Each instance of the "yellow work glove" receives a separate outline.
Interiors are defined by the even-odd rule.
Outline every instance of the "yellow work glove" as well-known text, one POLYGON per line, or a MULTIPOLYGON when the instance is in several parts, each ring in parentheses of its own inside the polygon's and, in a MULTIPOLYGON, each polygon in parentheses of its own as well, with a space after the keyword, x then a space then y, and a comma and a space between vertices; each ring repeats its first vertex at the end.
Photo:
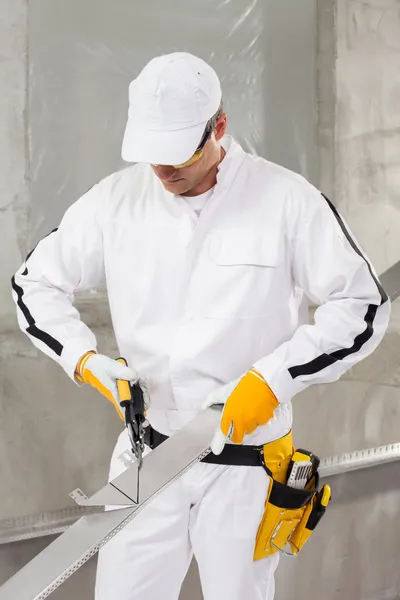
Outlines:
POLYGON ((274 416, 274 410, 279 406, 279 402, 261 374, 252 369, 239 379, 211 393, 202 407, 206 408, 218 404, 223 404, 224 408, 222 413, 220 426, 216 432, 211 445, 211 449, 214 454, 220 454, 223 449, 228 438, 236 444, 242 444, 245 435, 251 434, 258 427, 264 425, 274 416))
POLYGON ((117 412, 120 419, 124 420, 123 410, 120 404, 117 384, 117 380, 123 380, 128 381, 132 384, 138 382, 143 391, 145 407, 147 410, 150 402, 147 387, 145 381, 139 378, 138 374, 132 369, 117 361, 93 351, 90 351, 81 357, 76 367, 75 376, 78 381, 86 383, 92 386, 110 401, 112 402, 117 412))

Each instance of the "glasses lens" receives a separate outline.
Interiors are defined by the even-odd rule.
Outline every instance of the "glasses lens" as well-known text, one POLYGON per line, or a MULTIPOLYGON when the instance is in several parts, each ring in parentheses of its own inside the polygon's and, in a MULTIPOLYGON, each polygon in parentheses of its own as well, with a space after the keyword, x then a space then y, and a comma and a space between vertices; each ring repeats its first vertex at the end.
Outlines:
POLYGON ((204 133, 200 143, 195 152, 190 159, 184 163, 177 165, 172 165, 176 168, 182 168, 190 165, 196 162, 202 157, 203 153, 203 149, 205 145, 211 134, 212 130, 210 127, 207 127, 204 133))
POLYGON ((211 130, 208 128, 207 128, 204 133, 200 143, 196 151, 197 152, 200 150, 202 150, 205 144, 210 136, 211 130))

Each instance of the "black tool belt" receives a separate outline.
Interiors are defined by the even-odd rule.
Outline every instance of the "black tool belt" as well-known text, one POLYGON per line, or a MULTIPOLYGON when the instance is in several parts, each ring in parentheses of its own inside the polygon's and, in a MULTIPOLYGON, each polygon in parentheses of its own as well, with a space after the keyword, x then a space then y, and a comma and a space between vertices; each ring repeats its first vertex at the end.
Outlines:
MULTIPOLYGON (((263 446, 238 445, 226 444, 220 455, 215 455, 211 452, 201 460, 201 462, 214 464, 242 466, 263 466, 263 446)), ((145 431, 144 440, 147 446, 154 450, 161 444, 169 437, 157 431, 150 426, 148 426, 145 431)))

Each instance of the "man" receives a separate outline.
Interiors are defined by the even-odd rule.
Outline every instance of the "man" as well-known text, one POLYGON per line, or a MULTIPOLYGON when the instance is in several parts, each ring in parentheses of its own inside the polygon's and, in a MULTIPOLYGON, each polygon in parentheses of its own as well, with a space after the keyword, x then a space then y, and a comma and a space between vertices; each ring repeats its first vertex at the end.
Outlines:
MULTIPOLYGON (((211 67, 191 54, 177 53, 153 59, 130 85, 129 117, 123 143, 122 158, 136 164, 101 181, 68 209, 58 229, 40 242, 12 280, 20 325, 36 346, 55 359, 73 379, 89 383, 113 402, 121 418, 116 380, 138 380, 152 399, 147 415, 153 429, 169 436, 191 420, 201 408, 218 402, 226 404, 212 446, 214 455, 226 456, 231 444, 262 445, 287 435, 292 425, 291 399, 310 385, 333 381, 377 347, 387 327, 390 311, 389 301, 369 263, 334 206, 301 176, 245 152, 226 132, 226 122, 219 79, 211 67), (120 353, 128 360, 128 367, 96 352, 96 340, 73 307, 74 294, 97 286, 106 280, 114 328, 120 353), (319 305, 313 325, 303 321, 301 307, 303 294, 319 305)), ((205 600, 272 600, 277 554, 261 560, 253 560, 254 544, 270 481, 264 469, 233 465, 200 462, 151 504, 100 551, 96 591, 96 600, 177 600, 193 551, 197 559, 205 600)), ((110 479, 125 469, 119 457, 129 447, 125 431, 120 437, 112 459, 110 479)))

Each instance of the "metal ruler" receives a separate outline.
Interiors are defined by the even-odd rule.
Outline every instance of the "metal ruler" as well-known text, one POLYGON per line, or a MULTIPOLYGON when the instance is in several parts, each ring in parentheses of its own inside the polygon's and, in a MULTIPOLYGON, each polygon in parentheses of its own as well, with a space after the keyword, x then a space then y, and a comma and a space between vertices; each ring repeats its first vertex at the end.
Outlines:
POLYGON ((69 507, 52 511, 46 511, 39 513, 12 518, 8 518, 0 520, 0 545, 23 541, 29 539, 44 537, 60 534, 64 532, 80 518, 98 512, 96 509, 77 506, 69 506, 69 507))
POLYGON ((342 454, 322 459, 319 470, 321 477, 327 477, 356 470, 373 467, 396 461, 400 459, 400 443, 396 443, 342 454))

